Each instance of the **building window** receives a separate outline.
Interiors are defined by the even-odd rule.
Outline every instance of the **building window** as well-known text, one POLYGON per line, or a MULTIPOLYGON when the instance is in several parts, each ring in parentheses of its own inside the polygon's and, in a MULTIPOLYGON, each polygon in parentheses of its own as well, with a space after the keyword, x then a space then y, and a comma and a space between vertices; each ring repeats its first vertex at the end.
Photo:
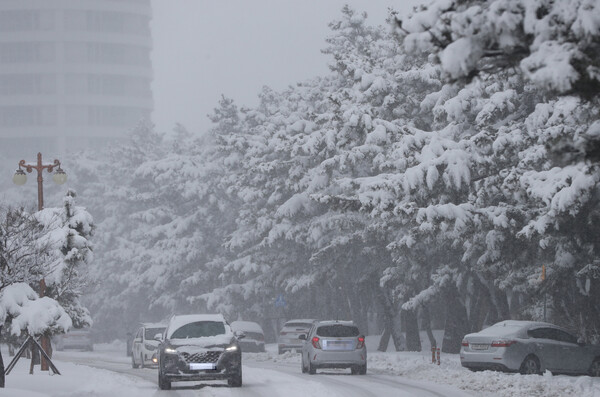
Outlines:
POLYGON ((4 107, 0 107, 0 125, 4 127, 45 126, 53 126, 57 124, 57 110, 55 106, 6 106, 4 107))
POLYGON ((56 94, 56 78, 54 75, 40 74, 9 74, 7 75, 0 75, 0 95, 4 96, 17 95, 56 94))
POLYGON ((122 33, 142 35, 150 35, 150 30, 149 25, 150 21, 149 17, 135 14, 121 12, 99 11, 73 10, 69 10, 65 12, 65 29, 69 31, 84 31, 114 33, 122 33))
POLYGON ((102 106, 68 106, 66 110, 66 121, 68 125, 75 126, 90 126, 119 127, 130 128, 136 125, 140 120, 149 118, 151 112, 146 109, 130 107, 102 106))
POLYGON ((137 65, 150 66, 150 56, 148 48, 138 46, 107 43, 75 43, 71 42, 66 44, 65 51, 66 62, 87 63, 113 64, 120 65, 137 65))
POLYGON ((37 31, 53 30, 55 25, 55 16, 53 11, 49 10, 8 10, 4 11, 0 11, 0 32, 37 31))
POLYGON ((119 75, 75 74, 68 74, 65 81, 67 94, 84 95, 117 96, 122 97, 134 97, 145 98, 151 96, 151 83, 149 79, 140 77, 119 75))
POLYGON ((19 63, 42 62, 50 62, 54 60, 55 56, 55 45, 52 43, 28 42, 24 42, 20 43, 0 43, 0 63, 19 63))

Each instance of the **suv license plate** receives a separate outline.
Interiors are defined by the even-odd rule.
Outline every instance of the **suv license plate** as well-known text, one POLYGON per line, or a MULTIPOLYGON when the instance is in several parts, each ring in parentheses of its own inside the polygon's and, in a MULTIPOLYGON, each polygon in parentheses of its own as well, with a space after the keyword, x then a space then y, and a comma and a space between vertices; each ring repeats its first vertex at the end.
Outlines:
POLYGON ((212 370, 216 369, 216 365, 213 363, 191 363, 189 364, 190 370, 212 370))
POLYGON ((488 350, 489 346, 490 345, 484 344, 470 344, 470 347, 474 350, 488 350))

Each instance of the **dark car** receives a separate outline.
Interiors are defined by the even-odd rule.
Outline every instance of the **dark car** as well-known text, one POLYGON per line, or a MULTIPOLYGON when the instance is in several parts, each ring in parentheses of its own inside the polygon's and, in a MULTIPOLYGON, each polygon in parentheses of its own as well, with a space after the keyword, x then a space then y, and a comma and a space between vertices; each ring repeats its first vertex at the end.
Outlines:
POLYGON ((221 315, 197 314, 199 315, 181 315, 172 317, 164 334, 164 338, 159 347, 159 359, 158 384, 160 389, 167 390, 171 388, 171 382, 178 381, 227 380, 229 387, 240 387, 242 383, 241 350, 238 341, 231 328, 221 315))

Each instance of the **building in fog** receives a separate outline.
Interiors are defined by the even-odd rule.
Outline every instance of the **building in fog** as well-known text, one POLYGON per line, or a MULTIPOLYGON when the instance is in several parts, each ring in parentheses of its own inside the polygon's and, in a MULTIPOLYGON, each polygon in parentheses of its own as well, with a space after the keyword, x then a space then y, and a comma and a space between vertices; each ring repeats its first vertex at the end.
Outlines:
POLYGON ((151 88, 152 72, 150 53, 152 44, 150 31, 151 9, 150 0, 0 0, 0 145, 5 151, 24 146, 42 150, 63 151, 65 145, 79 147, 93 145, 122 137, 142 119, 149 119, 153 108, 151 88))

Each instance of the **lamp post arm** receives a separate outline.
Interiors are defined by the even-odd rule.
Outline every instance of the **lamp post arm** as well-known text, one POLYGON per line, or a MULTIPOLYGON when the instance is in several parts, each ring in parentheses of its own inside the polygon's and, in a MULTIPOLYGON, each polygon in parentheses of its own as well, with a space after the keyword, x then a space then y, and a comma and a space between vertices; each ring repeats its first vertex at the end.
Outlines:
POLYGON ((19 164, 19 168, 24 167, 28 173, 32 173, 34 169, 37 171, 38 193, 38 211, 42 210, 44 205, 43 200, 43 179, 42 175, 44 169, 51 173, 55 167, 58 168, 58 171, 61 171, 60 161, 56 158, 53 163, 44 165, 42 162, 42 156, 41 152, 37 154, 37 165, 26 164, 25 160, 20 160, 19 164))

